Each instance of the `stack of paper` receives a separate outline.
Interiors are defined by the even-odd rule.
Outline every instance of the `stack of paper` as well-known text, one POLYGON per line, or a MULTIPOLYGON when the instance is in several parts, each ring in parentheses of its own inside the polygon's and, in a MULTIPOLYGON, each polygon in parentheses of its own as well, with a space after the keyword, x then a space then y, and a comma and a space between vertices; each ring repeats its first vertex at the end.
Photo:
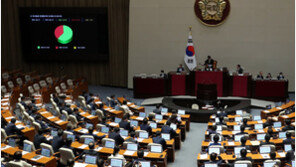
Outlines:
POLYGON ((208 158, 208 154, 200 154, 200 159, 207 159, 208 158))
POLYGON ((83 149, 89 146, 85 144, 83 144, 77 148, 83 149))
POLYGON ((124 154, 124 155, 128 155, 131 156, 136 152, 134 151, 126 150, 124 154))
POLYGON ((254 146, 260 145, 260 142, 258 141, 250 141, 250 143, 254 146))

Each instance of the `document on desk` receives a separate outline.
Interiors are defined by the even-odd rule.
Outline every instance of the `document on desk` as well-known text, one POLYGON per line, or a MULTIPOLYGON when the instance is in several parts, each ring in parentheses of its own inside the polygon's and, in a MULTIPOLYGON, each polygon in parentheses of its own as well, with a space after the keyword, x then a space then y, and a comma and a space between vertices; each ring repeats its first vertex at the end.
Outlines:
POLYGON ((69 100, 65 100, 66 103, 72 103, 72 100, 68 99, 69 100))
POLYGON ((258 124, 260 124, 264 122, 261 120, 256 122, 258 122, 258 124))
POLYGON ((257 130, 258 133, 264 133, 264 130, 260 129, 261 130, 257 130))
POLYGON ((25 151, 22 151, 22 155, 25 155, 30 152, 25 151))
POLYGON ((136 120, 143 120, 145 118, 141 117, 137 117, 136 120))
POLYGON ((269 113, 271 111, 266 110, 262 111, 265 113, 269 113))
POLYGON ((100 151, 103 147, 98 147, 94 150, 96 151, 100 151))
POLYGON ((138 138, 137 141, 139 142, 141 142, 145 139, 141 138, 138 138))
POLYGON ((84 129, 80 129, 79 132, 83 133, 87 133, 88 131, 88 129, 82 128, 84 129))
POLYGON ((235 144, 235 142, 228 142, 229 147, 230 146, 234 146, 235 144))
POLYGON ((269 154, 261 154, 261 156, 265 159, 269 159, 270 158, 269 154))
POLYGON ((77 162, 75 162, 74 167, 86 167, 88 164, 81 163, 77 162))
POLYGON ((128 155, 131 156, 136 152, 134 151, 126 150, 124 154, 124 155, 128 155))
POLYGON ((144 156, 147 156, 149 152, 144 152, 144 156))
POLYGON ((21 125, 16 125, 16 126, 18 129, 25 128, 25 126, 21 125))
POLYGON ((11 117, 5 117, 6 121, 8 119, 16 118, 13 116, 9 116, 11 117))
POLYGON ((113 126, 118 126, 118 123, 112 122, 108 125, 113 126))
POLYGON ((260 142, 258 141, 251 141, 249 142, 253 145, 251 146, 255 146, 260 145, 260 142))
POLYGON ((49 120, 57 117, 55 117, 55 116, 51 116, 46 118, 49 120))
POLYGON ((37 155, 32 158, 30 159, 36 161, 43 157, 45 157, 41 155, 37 155))
POLYGON ((86 112, 81 112, 80 115, 82 115, 86 114, 86 112))
POLYGON ((207 159, 208 158, 208 154, 200 154, 200 159, 207 159))
POLYGON ((94 103, 98 104, 102 104, 102 102, 100 101, 98 101, 94 103))
POLYGON ((282 110, 282 108, 280 107, 276 107, 277 109, 282 110))
POLYGON ((95 116, 92 115, 88 115, 87 118, 91 118, 95 116))
POLYGON ((89 146, 85 144, 83 144, 77 148, 83 149, 89 146))
POLYGON ((285 155, 286 157, 285 152, 278 152, 278 155, 282 156, 280 157, 285 157, 285 155))
POLYGON ((64 122, 63 120, 57 120, 59 121, 56 121, 54 122, 58 124, 64 122))
POLYGON ((1 150, 4 150, 10 148, 12 146, 7 145, 3 147, 1 147, 1 150))
POLYGON ((40 115, 50 113, 48 111, 44 111, 39 113, 42 114, 40 115))

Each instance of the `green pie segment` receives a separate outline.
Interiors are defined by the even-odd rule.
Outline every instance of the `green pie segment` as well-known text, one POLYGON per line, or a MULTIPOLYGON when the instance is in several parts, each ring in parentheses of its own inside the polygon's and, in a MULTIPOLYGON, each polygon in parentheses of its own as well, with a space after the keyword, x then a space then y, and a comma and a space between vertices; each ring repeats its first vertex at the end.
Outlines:
POLYGON ((58 26, 55 30, 55 36, 57 39, 59 43, 63 44, 67 44, 71 42, 73 38, 73 32, 71 28, 69 26, 65 25, 62 25, 58 26))

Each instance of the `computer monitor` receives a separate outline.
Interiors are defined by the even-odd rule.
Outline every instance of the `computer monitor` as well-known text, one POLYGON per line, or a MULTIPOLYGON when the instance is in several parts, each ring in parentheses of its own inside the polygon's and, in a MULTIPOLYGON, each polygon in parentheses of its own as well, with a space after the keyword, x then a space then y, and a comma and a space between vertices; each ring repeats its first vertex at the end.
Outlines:
POLYGON ((161 113, 168 113, 168 108, 164 108, 164 106, 161 110, 161 113))
POLYGON ((248 167, 248 164, 234 164, 234 167, 248 167))
POLYGON ((220 153, 220 148, 218 147, 209 147, 208 152, 208 154, 215 153, 219 155, 220 153))
POLYGON ((48 157, 52 156, 50 154, 50 150, 46 148, 42 148, 41 151, 41 155, 48 157))
POLYGON ((54 130, 51 130, 51 136, 52 136, 54 137, 58 135, 58 132, 54 130))
POLYGON ((94 110, 92 110, 91 115, 95 115, 94 116, 96 115, 96 111, 94 110))
POLYGON ((133 151, 137 151, 138 149, 138 145, 134 143, 128 143, 127 146, 127 150, 133 151))
POLYGON ((285 152, 287 152, 291 150, 292 150, 292 145, 290 144, 285 144, 284 147, 285 152))
POLYGON ((266 154, 271 152, 271 150, 270 146, 260 146, 259 150, 260 154, 266 154))
POLYGON ((162 146, 160 145, 151 145, 150 150, 151 152, 156 153, 162 153, 162 146))
POLYGON ((157 123, 151 122, 150 121, 150 125, 152 129, 157 129, 157 123))
POLYGON ((243 149, 245 149, 245 147, 235 147, 234 150, 234 154, 236 155, 240 155, 240 151, 243 149))
POLYGON ((23 149, 24 151, 31 152, 32 150, 32 145, 25 143, 24 142, 23 149))
POLYGON ((166 133, 162 133, 161 136, 162 138, 166 140, 170 140, 170 134, 166 133))
POLYGON ((220 122, 219 118, 217 117, 216 116, 215 121, 216 123, 220 122))
POLYGON ((261 141, 264 140, 265 140, 265 135, 267 134, 257 134, 257 140, 261 141))
POLYGON ((286 138, 286 132, 279 132, 279 138, 282 139, 286 138))
POLYGON ((185 115, 185 110, 178 110, 178 114, 181 115, 185 115))
POLYGON ((117 123, 121 122, 121 118, 118 118, 116 117, 114 122, 117 123))
POLYGON ((143 118, 147 117, 146 116, 145 112, 140 112, 139 115, 139 117, 143 118))
POLYGON ((149 138, 149 136, 148 132, 139 132, 139 138, 141 138, 145 139, 149 138))
POLYGON ((254 127, 254 129, 258 130, 262 130, 263 128, 263 124, 255 124, 254 127))
POLYGON ((104 133, 108 133, 109 131, 109 127, 105 126, 102 126, 101 128, 101 132, 104 133))
POLYGON ((130 123, 132 126, 137 127, 138 125, 138 121, 134 120, 131 120, 130 123))
POLYGON ((273 124, 274 128, 280 128, 282 125, 282 123, 280 122, 274 122, 273 124))
POLYGON ((235 122, 241 122, 243 119, 243 117, 235 117, 235 122))
POLYGON ((90 164, 96 164, 97 157, 96 156, 86 155, 85 158, 85 163, 90 164))
POLYGON ((155 117, 156 120, 162 120, 163 118, 163 116, 159 114, 156 114, 155 117))
POLYGON ((14 138, 9 138, 8 141, 8 145, 13 146, 11 147, 16 147, 16 142, 14 138))
POLYGON ((277 163, 275 162, 264 162, 263 166, 264 164, 264 167, 272 167, 277 163))
POLYGON ((115 143, 116 142, 112 141, 107 140, 105 143, 105 147, 108 148, 114 148, 115 144, 115 143))
POLYGON ((151 162, 149 161, 139 161, 139 163, 140 163, 142 167, 151 167, 151 162))
POLYGON ((70 138, 72 141, 73 143, 75 140, 75 135, 69 134, 67 134, 67 138, 70 138))
POLYGON ((258 121, 261 120, 261 116, 257 115, 259 116, 254 116, 253 119, 254 121, 258 121))
POLYGON ((174 130, 178 129, 177 128, 177 125, 173 123, 171 123, 170 127, 174 130))
POLYGON ((243 113, 243 111, 241 110, 236 110, 236 115, 242 115, 243 113))
POLYGON ((222 125, 217 125, 217 129, 215 130, 219 131, 222 131, 222 125))
POLYGON ((121 159, 116 159, 112 158, 110 161, 110 166, 113 167, 122 167, 123 165, 123 160, 121 159))
POLYGON ((295 167, 295 160, 292 160, 292 167, 295 167))
POLYGON ((241 134, 243 135, 236 135, 235 134, 234 139, 236 142, 240 142, 241 138, 245 135, 241 134))
POLYGON ((240 131, 240 125, 234 125, 233 128, 234 126, 234 131, 240 131))
POLYGON ((85 138, 84 140, 84 144, 88 144, 87 145, 92 142, 94 143, 94 139, 92 138, 85 138))
POLYGON ((217 167, 219 166, 215 163, 206 163, 205 162, 204 167, 217 167))
POLYGON ((128 136, 128 130, 120 129, 120 135, 122 136, 126 136, 124 137, 128 136))
POLYGON ((86 128, 87 130, 89 127, 93 127, 93 124, 88 123, 87 122, 85 126, 86 128))

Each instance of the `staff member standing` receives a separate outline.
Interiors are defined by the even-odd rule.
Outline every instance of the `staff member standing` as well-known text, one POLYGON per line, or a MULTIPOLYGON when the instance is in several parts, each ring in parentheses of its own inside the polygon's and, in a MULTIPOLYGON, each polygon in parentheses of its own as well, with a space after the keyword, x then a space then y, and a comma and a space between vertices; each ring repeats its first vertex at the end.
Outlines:
POLYGON ((243 69, 239 63, 237 66, 237 73, 239 74, 243 74, 243 69))
POLYGON ((179 64, 179 67, 177 69, 177 73, 180 73, 185 71, 184 66, 183 68, 182 64, 179 64))

